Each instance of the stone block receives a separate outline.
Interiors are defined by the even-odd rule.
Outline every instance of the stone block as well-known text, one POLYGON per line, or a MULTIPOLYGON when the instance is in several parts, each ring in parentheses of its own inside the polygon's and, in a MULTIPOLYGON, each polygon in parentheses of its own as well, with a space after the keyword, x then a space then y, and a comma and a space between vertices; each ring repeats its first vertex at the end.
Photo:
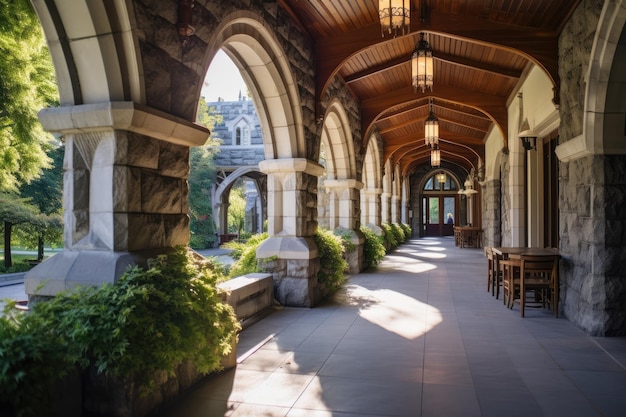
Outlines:
POLYGON ((142 172, 140 196, 141 194, 141 212, 146 213, 154 213, 173 214, 182 213, 182 202, 181 185, 182 181, 178 178, 162 176, 146 172, 142 172))
POLYGON ((253 273, 231 279, 222 283, 218 284, 218 289, 223 290, 223 301, 229 304, 233 309, 239 321, 242 322, 265 310, 273 305, 274 293, 274 287, 272 274, 262 273, 253 273))

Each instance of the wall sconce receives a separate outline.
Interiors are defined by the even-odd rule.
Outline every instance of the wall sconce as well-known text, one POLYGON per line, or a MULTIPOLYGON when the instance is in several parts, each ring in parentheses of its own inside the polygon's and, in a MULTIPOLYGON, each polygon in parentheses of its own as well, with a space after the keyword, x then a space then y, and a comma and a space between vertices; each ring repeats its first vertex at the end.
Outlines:
POLYGON ((523 147, 526 151, 530 151, 532 149, 536 149, 536 144, 537 136, 530 128, 527 119, 525 119, 521 127, 521 131, 517 134, 520 139, 523 147))

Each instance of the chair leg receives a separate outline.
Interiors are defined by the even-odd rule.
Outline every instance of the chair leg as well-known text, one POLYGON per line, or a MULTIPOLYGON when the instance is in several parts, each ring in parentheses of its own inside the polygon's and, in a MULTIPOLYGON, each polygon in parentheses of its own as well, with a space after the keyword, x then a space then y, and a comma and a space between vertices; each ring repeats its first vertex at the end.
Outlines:
MULTIPOLYGON (((524 317, 524 308, 526 305, 526 292, 522 287, 521 282, 520 281, 519 297, 519 305, 520 317, 524 317)), ((521 281, 522 277, 520 280, 521 281)))

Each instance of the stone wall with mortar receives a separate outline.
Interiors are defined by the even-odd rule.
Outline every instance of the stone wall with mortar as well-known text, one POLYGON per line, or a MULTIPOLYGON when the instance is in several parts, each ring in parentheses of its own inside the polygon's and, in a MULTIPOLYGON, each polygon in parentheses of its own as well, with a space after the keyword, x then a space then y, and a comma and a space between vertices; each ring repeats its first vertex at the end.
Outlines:
MULTIPOLYGON (((561 283, 561 307, 568 319, 592 335, 626 335, 626 283, 623 277, 623 260, 626 254, 626 222, 622 208, 626 198, 626 174, 624 170, 626 156, 590 155, 559 165, 560 250, 563 254, 560 271, 561 283)), ((583 0, 563 30, 559 42, 559 73, 561 80, 560 110, 561 122, 559 129, 561 144, 584 133, 583 129, 585 94, 585 79, 590 63, 591 51, 603 4, 601 0, 583 0)))
POLYGON ((301 105, 303 125, 305 134, 307 159, 316 160, 319 150, 319 138, 315 118, 315 101, 314 60, 312 43, 293 21, 289 15, 278 3, 258 0, 196 0, 194 4, 192 25, 196 30, 183 47, 176 28, 178 2, 165 2, 161 0, 134 0, 133 5, 145 78, 152 81, 145 86, 146 103, 152 107, 191 121, 195 119, 197 99, 197 86, 202 85, 208 63, 204 62, 207 49, 214 46, 212 40, 221 23, 235 14, 241 15, 242 11, 259 16, 266 26, 271 29, 289 61, 292 74, 297 87, 301 105))

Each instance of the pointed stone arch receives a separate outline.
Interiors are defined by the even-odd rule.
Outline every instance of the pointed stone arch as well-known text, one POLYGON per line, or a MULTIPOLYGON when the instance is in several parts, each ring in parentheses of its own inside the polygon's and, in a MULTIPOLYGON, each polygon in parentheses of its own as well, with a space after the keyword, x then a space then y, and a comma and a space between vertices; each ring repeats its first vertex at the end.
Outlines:
POLYGON ((223 17, 210 40, 205 58, 206 66, 205 70, 218 49, 222 49, 240 70, 242 77, 250 90, 260 121, 265 149, 265 159, 303 158, 307 156, 304 135, 300 95, 288 58, 280 43, 265 21, 253 12, 240 10, 223 17))

